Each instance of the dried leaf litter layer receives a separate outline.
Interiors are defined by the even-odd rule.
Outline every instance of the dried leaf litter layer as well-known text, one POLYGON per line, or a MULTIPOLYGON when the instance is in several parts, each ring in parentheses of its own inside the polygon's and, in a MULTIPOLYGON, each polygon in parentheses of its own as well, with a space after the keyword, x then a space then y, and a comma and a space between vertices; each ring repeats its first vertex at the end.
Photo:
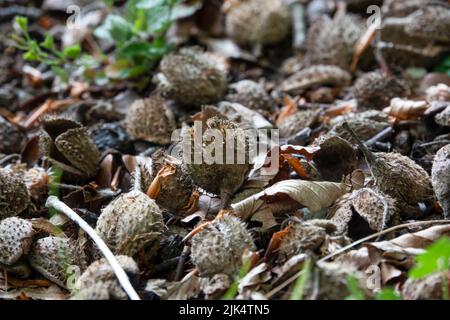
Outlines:
MULTIPOLYGON (((85 30, 75 37, 71 31, 54 32, 61 24, 58 7, 47 1, 37 9, 43 16, 39 21, 28 11, 27 20, 0 21, 1 30, 37 37, 40 50, 61 48, 67 67, 57 61, 39 60, 41 52, 25 50, 1 35, 0 73, 0 299, 220 299, 224 297, 239 299, 377 299, 388 296, 405 299, 444 299, 450 289, 450 267, 448 263, 450 225, 450 7, 446 1, 379 1, 382 12, 380 28, 367 23, 366 2, 326 1, 241 0, 218 2, 208 0, 195 4, 186 0, 175 4, 173 21, 166 21, 170 29, 154 31, 151 26, 122 40, 103 23, 110 14, 101 4, 81 20, 85 30), (244 139, 249 133, 266 132, 275 143, 258 155, 254 144, 268 141, 244 139), (375 267, 381 276, 376 286, 367 287, 368 277, 375 267), (227 151, 245 161, 226 163, 227 151), (214 159, 194 162, 196 152, 214 159), (199 146, 184 143, 199 137, 203 140, 199 146)), ((142 15, 152 14, 143 7, 134 8, 142 15)))

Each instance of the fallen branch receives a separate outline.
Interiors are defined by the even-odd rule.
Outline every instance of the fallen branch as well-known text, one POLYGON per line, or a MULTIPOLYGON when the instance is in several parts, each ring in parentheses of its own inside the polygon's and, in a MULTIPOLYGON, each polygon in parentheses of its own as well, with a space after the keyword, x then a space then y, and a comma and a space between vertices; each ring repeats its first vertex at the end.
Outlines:
POLYGON ((119 263, 114 255, 110 250, 105 243, 97 234, 80 216, 64 203, 55 196, 49 196, 46 202, 46 208, 52 208, 64 214, 69 218, 75 222, 82 229, 89 235, 96 244, 111 266, 120 284, 131 300, 141 300, 131 284, 127 275, 119 263))

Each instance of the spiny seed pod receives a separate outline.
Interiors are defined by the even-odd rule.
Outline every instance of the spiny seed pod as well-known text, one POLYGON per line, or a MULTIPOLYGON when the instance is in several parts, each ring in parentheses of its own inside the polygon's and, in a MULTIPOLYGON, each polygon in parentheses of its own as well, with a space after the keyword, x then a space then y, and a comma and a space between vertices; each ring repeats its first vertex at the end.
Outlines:
POLYGON ((359 17, 351 15, 342 15, 333 20, 327 16, 323 16, 315 22, 310 28, 307 37, 307 56, 312 64, 326 64, 339 66, 344 69, 349 69, 353 57, 356 44, 364 32, 365 28, 365 24, 359 17))
POLYGON ((6 154, 15 153, 19 153, 21 149, 22 143, 24 136, 22 132, 15 126, 0 115, 0 153, 8 153, 6 154))
POLYGON ((145 194, 137 190, 132 191, 121 195, 115 199, 107 206, 103 209, 96 226, 96 231, 114 253, 133 256, 139 251, 152 242, 157 241, 159 236, 163 230, 164 225, 161 211, 157 204, 145 194))
POLYGON ((291 26, 291 13, 287 4, 282 0, 237 0, 232 3, 226 16, 226 30, 228 35, 237 43, 241 45, 249 44, 253 45, 260 44, 266 45, 280 42, 289 34, 291 26))
POLYGON ((192 238, 191 257, 194 264, 199 270, 201 275, 210 277, 218 273, 232 275, 241 268, 242 260, 242 256, 246 249, 251 250, 255 250, 255 246, 251 234, 247 231, 246 226, 239 218, 230 215, 226 215, 215 220, 192 238))
MULTIPOLYGON (((402 295, 405 300, 443 300, 443 292, 444 292, 442 284, 443 278, 448 279, 450 275, 448 273, 443 275, 441 273, 437 273, 425 277, 420 279, 415 279, 409 278, 404 284, 402 290, 402 295)), ((444 285, 448 285, 448 281, 444 285)))
POLYGON ((25 183, 22 178, 14 173, 9 171, 5 169, 0 169, 0 219, 16 215, 20 213, 26 209, 30 203, 30 196, 25 183))
POLYGON ((412 160, 410 158, 397 153, 372 153, 361 141, 348 125, 344 122, 343 126, 353 137, 356 141, 364 155, 374 177, 376 186, 380 191, 392 197, 397 201, 400 215, 406 217, 417 217, 423 214, 418 207, 418 202, 430 202, 433 198, 433 191, 430 177, 426 171, 412 160))
POLYGON ((26 220, 15 217, 10 217, 0 221, 0 264, 11 265, 18 261, 22 255, 27 254, 30 248, 32 242, 32 238, 35 233, 31 222, 26 220))
MULTIPOLYGON (((187 170, 196 184, 208 192, 220 195, 223 205, 236 192, 243 183, 250 167, 248 156, 248 144, 245 138, 245 133, 233 122, 215 116, 206 120, 206 130, 201 132, 203 141, 196 141, 197 131, 203 129, 195 126, 186 133, 190 136, 191 157, 186 164, 187 170), (244 156, 244 163, 227 164, 227 152, 231 152, 225 146, 233 141, 232 153, 235 160, 239 157, 244 156), (217 146, 217 141, 212 140, 210 136, 217 132, 221 133, 222 137, 217 137, 223 139, 218 146, 221 150, 210 150, 217 146), (201 148, 203 156, 207 156, 198 163, 195 158, 196 150, 201 148), (222 152, 223 157, 219 159, 217 157, 221 155, 216 153, 222 152)), ((185 159, 187 154, 184 154, 185 159)))
POLYGON ((51 281, 64 288, 67 288, 67 281, 70 274, 70 268, 74 266, 78 266, 81 258, 75 248, 73 243, 71 243, 69 239, 50 236, 38 240, 32 245, 28 259, 31 266, 46 278, 51 281))
POLYGON ((172 99, 181 105, 197 105, 213 103, 222 99, 226 93, 227 87, 226 72, 219 67, 217 62, 209 55, 197 47, 185 47, 176 52, 166 55, 161 62, 160 67, 161 73, 156 77, 162 90, 172 99))
POLYGON ((444 212, 444 216, 447 217, 450 215, 450 144, 443 147, 436 153, 432 168, 432 183, 436 197, 444 212))
POLYGON ((241 80, 241 81, 234 83, 229 86, 229 92, 225 98, 227 101, 236 102, 241 104, 250 109, 255 110, 270 110, 272 107, 271 99, 265 89, 263 85, 254 81, 248 80, 241 80))
MULTIPOLYGON (((390 126, 388 122, 380 122, 368 119, 351 119, 346 121, 352 130, 357 134, 360 139, 365 140, 369 139, 385 129, 390 126)), ((356 143, 352 136, 343 128, 343 122, 337 124, 330 130, 330 134, 335 134, 344 139, 352 143, 356 143)))
POLYGON ((351 74, 337 66, 329 65, 314 65, 305 68, 297 72, 281 83, 278 90, 294 95, 300 94, 309 89, 324 85, 339 87, 343 87, 351 83, 351 74))
POLYGON ((171 137, 172 133, 176 128, 175 118, 171 110, 167 106, 165 100, 161 97, 157 95, 144 99, 139 99, 133 102, 128 111, 125 121, 126 130, 133 139, 141 139, 150 142, 161 144, 167 144, 171 142, 171 137))
POLYGON ((49 173, 45 169, 38 167, 29 169, 24 172, 24 181, 27 188, 30 194, 33 198, 37 199, 41 196, 47 192, 48 184, 50 177, 49 173))
POLYGON ((160 191, 155 199, 157 204, 161 207, 166 209, 174 213, 182 213, 184 208, 189 204, 189 200, 196 188, 192 179, 186 170, 185 166, 182 165, 181 161, 176 161, 174 160, 165 166, 173 173, 163 176, 160 180, 160 191))
MULTIPOLYGON (((123 300, 127 299, 127 295, 123 290, 115 275, 109 263, 106 259, 103 258, 92 263, 79 278, 76 282, 73 290, 71 299, 78 300, 123 300)), ((120 265, 133 283, 136 279, 138 277, 139 271, 137 264, 131 257, 121 255, 116 257, 120 265)))
POLYGON ((325 242, 328 235, 333 234, 337 227, 332 222, 325 220, 308 220, 308 221, 292 223, 288 228, 286 235, 281 240, 278 250, 278 262, 283 262, 295 255, 302 253, 310 253, 321 254, 320 249, 325 242))
POLYGON ((44 156, 48 157, 49 161, 60 167, 65 171, 78 177, 89 178, 94 176, 97 172, 100 155, 97 148, 90 138, 87 130, 78 123, 71 120, 58 118, 49 118, 43 121, 43 130, 41 134, 39 143, 41 152, 44 156))
POLYGON ((408 94, 408 90, 403 83, 394 77, 386 75, 379 71, 373 71, 365 74, 359 78, 358 78, 353 87, 353 93, 357 101, 359 110, 374 109, 380 110, 389 106, 391 99, 397 97, 402 97, 408 94))
POLYGON ((406 24, 405 29, 406 33, 412 36, 429 40, 433 40, 445 42, 450 42, 450 7, 447 3, 442 5, 436 5, 424 6, 407 17, 411 19, 411 23, 406 24))
POLYGON ((389 225, 394 225, 398 222, 396 202, 393 198, 380 192, 367 188, 363 188, 343 197, 334 207, 330 216, 330 220, 335 223, 339 234, 345 234, 354 239, 360 238, 369 234, 381 231, 389 225))
POLYGON ((318 107, 317 109, 313 109, 303 110, 299 111, 292 115, 287 117, 277 125, 280 131, 280 137, 287 138, 293 136, 303 129, 307 127, 313 128, 318 122, 321 111, 318 107))

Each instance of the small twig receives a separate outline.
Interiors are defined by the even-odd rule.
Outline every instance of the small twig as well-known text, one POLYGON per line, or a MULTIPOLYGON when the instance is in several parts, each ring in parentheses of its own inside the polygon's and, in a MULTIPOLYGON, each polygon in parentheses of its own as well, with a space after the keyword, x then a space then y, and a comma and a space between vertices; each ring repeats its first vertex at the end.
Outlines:
POLYGON ((105 243, 92 228, 80 216, 64 203, 54 196, 49 196, 46 203, 46 208, 52 208, 63 213, 72 220, 78 224, 80 228, 84 230, 92 239, 96 244, 111 266, 120 284, 131 300, 141 300, 131 284, 127 275, 119 263, 114 255, 110 250, 105 243))
MULTIPOLYGON (((450 223, 450 220, 431 220, 429 221, 424 221, 408 223, 395 226, 382 231, 378 232, 366 237, 354 242, 347 246, 317 261, 317 263, 325 262, 325 261, 342 253, 355 246, 371 239, 376 238, 396 230, 412 226, 417 226, 430 224, 441 223, 446 224, 450 223)), ((269 292, 265 297, 268 299, 293 282, 297 279, 297 277, 301 275, 301 271, 295 274, 291 277, 269 292)))
POLYGON ((376 143, 384 140, 391 136, 393 132, 393 128, 392 127, 388 127, 378 133, 374 136, 363 143, 368 147, 370 147, 376 143))
POLYGON ((2 166, 12 160, 16 158, 19 159, 20 159, 20 155, 18 154, 11 154, 6 156, 1 159, 0 160, 0 166, 2 166))
POLYGON ((189 256, 190 251, 190 247, 188 246, 184 246, 182 253, 179 260, 178 259, 178 264, 176 270, 174 281, 179 281, 184 270, 184 268, 186 261, 189 256))

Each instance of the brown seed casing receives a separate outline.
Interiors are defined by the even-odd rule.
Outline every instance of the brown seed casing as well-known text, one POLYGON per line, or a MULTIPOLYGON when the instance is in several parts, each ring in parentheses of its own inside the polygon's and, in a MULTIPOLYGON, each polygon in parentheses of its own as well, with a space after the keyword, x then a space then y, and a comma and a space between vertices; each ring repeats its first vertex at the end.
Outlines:
POLYGON ((107 206, 103 209, 96 226, 96 231, 114 253, 127 255, 132 257, 139 251, 152 242, 157 241, 164 227, 163 218, 160 209, 156 203, 145 194, 136 190, 121 195, 115 199, 107 206))
POLYGON ((160 96, 156 95, 145 99, 138 99, 130 106, 125 119, 125 128, 129 135, 134 139, 141 139, 150 142, 161 144, 166 144, 170 143, 172 134, 176 127, 175 119, 172 111, 168 108, 164 99, 160 96))
POLYGON ((30 195, 28 191, 25 183, 22 178, 18 175, 5 169, 0 168, 0 219, 12 216, 17 215, 26 209, 30 203, 30 195))
POLYGON ((35 232, 30 221, 15 217, 10 217, 0 221, 0 264, 11 265, 18 261, 23 255, 28 253, 32 242, 32 238, 35 232))
POLYGON ((254 250, 255 246, 251 234, 247 231, 246 226, 239 218, 230 215, 226 215, 215 220, 192 238, 191 257, 194 264, 199 270, 201 275, 210 277, 218 273, 223 273, 228 275, 232 275, 240 269, 242 262, 242 256, 245 250, 254 250))
POLYGON ((68 268, 71 266, 77 266, 81 264, 79 262, 81 258, 78 254, 73 242, 72 244, 69 239, 50 236, 38 240, 32 245, 29 256, 29 261, 31 266, 49 280, 64 288, 67 288, 68 272, 68 268))
POLYGON ((165 56, 162 60, 160 66, 161 73, 158 75, 157 80, 161 89, 172 99, 181 105, 197 105, 214 103, 222 99, 226 93, 227 87, 226 72, 218 67, 218 63, 206 53, 197 47, 185 47, 176 52, 171 53, 165 56))
POLYGON ((444 216, 447 217, 450 215, 450 144, 447 144, 438 151, 435 156, 432 168, 432 183, 436 197, 444 212, 444 216))
POLYGON ((228 35, 237 43, 241 45, 250 44, 252 45, 261 44, 265 45, 278 43, 286 37, 290 31, 291 27, 291 13, 288 6, 284 0, 238 0, 232 3, 226 16, 226 30, 228 35))

